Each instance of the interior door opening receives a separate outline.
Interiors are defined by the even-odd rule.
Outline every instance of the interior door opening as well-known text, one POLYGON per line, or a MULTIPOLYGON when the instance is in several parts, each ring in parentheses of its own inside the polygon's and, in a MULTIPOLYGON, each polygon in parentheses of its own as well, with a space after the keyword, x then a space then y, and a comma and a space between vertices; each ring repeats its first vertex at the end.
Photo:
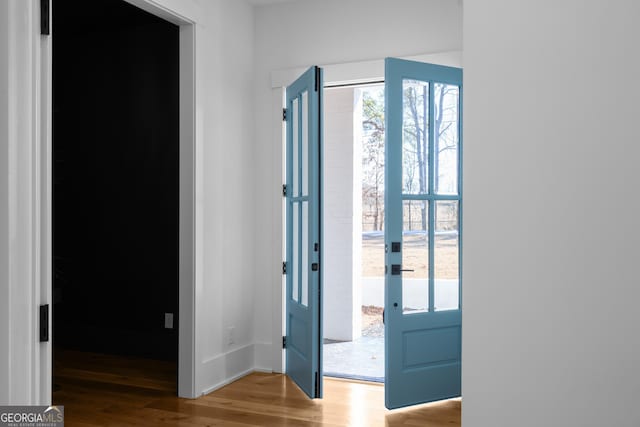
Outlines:
POLYGON ((179 30, 177 26, 120 0, 93 1, 90 8, 82 1, 58 0, 53 6, 53 283, 54 403, 57 399, 55 391, 71 381, 77 369, 87 369, 98 376, 114 378, 135 367, 146 378, 155 376, 156 385, 175 394, 177 390, 179 235, 179 30), (157 361, 153 363, 140 362, 149 359, 157 361))
POLYGON ((384 382, 384 328, 383 319, 384 297, 384 122, 384 83, 372 83, 325 88, 324 193, 324 207, 323 216, 325 253, 323 290, 324 294, 323 359, 325 376, 379 382, 384 382))

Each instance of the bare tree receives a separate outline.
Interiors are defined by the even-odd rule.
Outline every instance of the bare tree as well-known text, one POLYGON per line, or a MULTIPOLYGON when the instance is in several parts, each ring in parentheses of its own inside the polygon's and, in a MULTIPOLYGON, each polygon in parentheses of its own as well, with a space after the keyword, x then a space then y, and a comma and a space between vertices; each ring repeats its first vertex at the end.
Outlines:
POLYGON ((436 83, 435 85, 434 100, 435 107, 434 116, 435 126, 434 157, 434 166, 436 169, 434 176, 434 189, 437 191, 442 190, 440 186, 440 180, 443 173, 447 173, 440 170, 440 157, 442 153, 452 150, 457 150, 458 144, 458 135, 451 127, 457 124, 458 116, 458 87, 436 83))
MULTIPOLYGON (((425 194, 428 190, 428 89, 427 85, 420 83, 408 85, 404 88, 403 105, 403 187, 403 191, 411 193, 415 191, 413 187, 415 178, 413 174, 405 174, 411 170, 417 166, 418 172, 418 194, 425 194)), ((420 204, 420 220, 422 229, 426 231, 428 213, 425 204, 420 204)), ((409 217, 409 229, 412 229, 412 221, 409 217)), ((409 216, 413 209, 409 208, 409 216)))
MULTIPOLYGON (((414 187, 416 183, 418 192, 424 195, 428 190, 430 172, 428 170, 429 160, 429 113, 428 109, 429 101, 428 84, 421 82, 405 85, 403 99, 403 191, 410 193, 416 192, 414 187), (418 172, 417 183, 414 170, 417 166, 418 172)), ((441 170, 440 155, 449 150, 457 150, 458 134, 451 128, 457 123, 458 105, 457 97, 458 87, 437 83, 431 86, 434 91, 434 160, 433 187, 434 191, 441 191, 440 182, 441 177, 449 171, 441 170)), ((426 204, 421 204, 420 218, 422 229, 426 230, 428 217, 426 204)), ((409 223, 410 230, 412 226, 410 218, 409 223)))
POLYGON ((363 120, 362 124, 365 135, 363 142, 363 205, 368 206, 373 210, 373 230, 382 230, 384 219, 383 199, 384 195, 384 168, 385 164, 384 153, 384 139, 385 135, 384 116, 384 95, 382 91, 372 92, 364 91, 363 96, 363 120))
MULTIPOLYGON (((447 174, 447 170, 441 170, 441 154, 449 150, 457 150, 458 142, 458 134, 452 128, 457 122, 458 106, 457 102, 458 87, 436 83, 430 86, 434 96, 433 124, 434 128, 434 171, 429 172, 429 85, 424 82, 411 82, 403 87, 402 171, 403 177, 403 192, 411 194, 423 194, 429 191, 429 177, 433 176, 434 191, 441 191, 441 178, 447 174)), ((384 94, 380 91, 364 91, 363 96, 363 119, 362 124, 364 132, 363 145, 363 206, 368 208, 368 214, 373 220, 373 230, 382 230, 384 219, 384 170, 385 166, 384 149, 385 130, 384 121, 384 94)), ((428 213, 427 204, 420 203, 419 219, 422 231, 427 229, 428 213)), ((413 229, 413 205, 409 202, 407 216, 409 230, 413 229)))

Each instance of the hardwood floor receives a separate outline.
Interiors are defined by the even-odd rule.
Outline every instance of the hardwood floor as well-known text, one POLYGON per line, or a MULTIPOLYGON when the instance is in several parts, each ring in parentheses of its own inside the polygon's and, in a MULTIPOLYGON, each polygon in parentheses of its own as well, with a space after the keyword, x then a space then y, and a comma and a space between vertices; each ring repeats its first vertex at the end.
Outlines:
POLYGON ((460 426, 461 400, 456 399, 388 412, 384 407, 384 390, 383 385, 324 378, 324 399, 309 400, 285 375, 253 373, 205 396, 192 400, 175 397, 175 364, 170 363, 73 352, 66 352, 56 357, 56 382, 61 388, 53 394, 54 404, 65 405, 65 426, 307 426, 422 426, 427 427, 460 426))

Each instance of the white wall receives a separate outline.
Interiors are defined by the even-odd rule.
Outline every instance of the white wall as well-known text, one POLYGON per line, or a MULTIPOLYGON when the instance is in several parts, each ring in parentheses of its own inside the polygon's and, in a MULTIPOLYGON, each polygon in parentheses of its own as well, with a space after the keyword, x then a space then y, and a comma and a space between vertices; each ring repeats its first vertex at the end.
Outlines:
POLYGON ((463 426, 640 426, 640 387, 639 280, 637 276, 640 206, 637 195, 640 178, 640 129, 637 124, 640 93, 640 62, 638 56, 640 5, 633 1, 483 1, 465 1, 464 22, 465 145, 464 152, 464 200, 463 426))
POLYGON ((253 169, 248 166, 252 160, 253 72, 253 10, 247 3, 234 0, 162 0, 162 4, 196 19, 196 236, 195 355, 196 395, 213 389, 254 368, 253 329, 253 288, 254 270, 250 256, 253 243, 254 210, 253 169))
POLYGON ((381 59, 387 56, 407 56, 425 53, 460 50, 462 41, 462 10, 459 2, 450 0, 401 0, 397 1, 379 0, 327 0, 291 2, 255 8, 255 100, 256 126, 255 149, 256 203, 261 215, 256 215, 256 237, 254 257, 256 264, 255 314, 256 366, 266 369, 282 370, 282 351, 279 344, 282 302, 273 297, 283 288, 280 267, 282 260, 281 186, 282 182, 282 147, 280 139, 273 136, 273 121, 278 119, 271 106, 280 94, 271 90, 271 72, 282 69, 381 59))
POLYGON ((361 220, 362 178, 361 174, 362 152, 360 140, 361 116, 361 93, 350 87, 325 90, 323 107, 324 111, 323 206, 323 294, 323 337, 327 339, 350 341, 361 336, 361 296, 362 290, 361 263, 361 220))
MULTIPOLYGON (((0 236, 0 343, 9 343, 10 312, 7 306, 9 301, 9 218, 8 153, 9 118, 8 114, 9 106, 8 97, 9 93, 8 82, 9 84, 8 69, 4 62, 9 55, 9 21, 8 2, 2 1, 0 5, 0 62, 0 110, 0 236)), ((9 374, 10 370, 10 356, 8 344, 3 344, 0 353, 0 384, 10 384, 9 374)), ((9 392, 8 387, 0 387, 0 402, 9 402, 9 392)))

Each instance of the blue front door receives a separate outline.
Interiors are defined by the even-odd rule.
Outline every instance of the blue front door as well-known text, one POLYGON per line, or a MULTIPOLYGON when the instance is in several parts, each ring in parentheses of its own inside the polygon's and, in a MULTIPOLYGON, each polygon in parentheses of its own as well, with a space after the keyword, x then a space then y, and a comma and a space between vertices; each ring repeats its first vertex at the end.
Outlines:
POLYGON ((284 267, 286 276, 286 335, 285 340, 286 362, 286 372, 310 398, 322 398, 321 293, 321 247, 320 200, 322 92, 323 86, 321 69, 313 66, 286 89, 286 185, 285 189, 286 205, 286 259, 284 267))
POLYGON ((461 219, 461 139, 462 69, 388 58, 385 62, 386 135, 385 168, 385 245, 386 249, 385 302, 385 403, 388 409, 459 396, 461 392, 461 279, 460 273, 461 219))

